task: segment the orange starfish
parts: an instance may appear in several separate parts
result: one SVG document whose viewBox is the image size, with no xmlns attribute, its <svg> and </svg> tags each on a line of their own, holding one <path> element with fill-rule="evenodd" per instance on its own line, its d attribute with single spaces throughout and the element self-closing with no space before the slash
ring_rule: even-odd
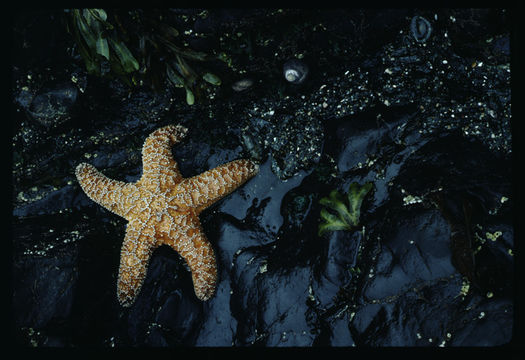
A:
<svg viewBox="0 0 525 360">
<path fill-rule="evenodd" d="M 76 169 L 76 176 L 82 188 L 89 198 L 128 221 L 125 238 L 122 246 L 117 288 L 118 299 L 121 305 L 130 306 L 134 301 L 141 287 L 146 274 L 149 260 L 154 249 L 163 244 L 169 245 L 185 259 L 191 270 L 195 294 L 202 301 L 208 300 L 214 294 L 217 274 L 216 262 L 214 252 L 202 229 L 198 216 L 203 210 L 230 193 L 258 172 L 258 166 L 249 160 L 241 159 L 230 162 L 191 178 L 182 178 L 171 152 L 171 146 L 179 141 L 185 136 L 187 129 L 179 125 L 170 125 L 158 129 L 148 136 L 142 149 L 143 175 L 136 183 L 127 183 L 107 178 L 94 167 L 86 163 L 79 164 Z"/>
</svg>

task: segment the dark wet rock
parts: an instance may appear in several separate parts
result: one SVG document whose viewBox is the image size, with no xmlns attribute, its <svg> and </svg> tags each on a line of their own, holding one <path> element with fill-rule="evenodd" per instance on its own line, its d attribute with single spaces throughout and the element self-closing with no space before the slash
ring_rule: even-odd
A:
<svg viewBox="0 0 525 360">
<path fill-rule="evenodd" d="M 451 227 L 454 234 L 451 238 L 452 262 L 456 267 L 458 271 L 485 291 L 489 291 L 483 283 L 488 281 L 502 285 L 512 280 L 510 274 L 495 270 L 507 261 L 502 258 L 493 262 L 495 267 L 493 272 L 485 271 L 481 277 L 476 268 L 475 253 L 476 231 L 481 229 L 486 221 L 491 222 L 491 212 L 498 207 L 505 195 L 512 192 L 510 185 L 505 179 L 511 178 L 511 171 L 508 165 L 509 160 L 490 153 L 478 142 L 461 139 L 455 133 L 435 140 L 426 144 L 407 161 L 401 175 L 411 168 L 417 168 L 417 174 L 414 178 L 402 177 L 408 181 L 401 185 L 407 194 L 419 194 L 434 201 Z M 500 251 L 504 254 L 508 249 L 508 245 L 513 246 L 499 241 Z M 485 251 L 492 254 L 494 250 L 485 247 L 481 254 Z M 449 149 L 450 144 L 454 144 L 455 151 L 451 153 Z M 487 280 L 494 276 L 500 276 L 499 280 Z M 421 190 L 423 182 L 426 190 Z M 492 170 L 487 172 L 485 165 Z"/>
<path fill-rule="evenodd" d="M 52 258 L 27 256 L 27 260 L 21 257 L 14 262 L 13 281 L 16 285 L 13 295 L 13 301 L 16 323 L 20 327 L 48 328 L 67 320 L 71 315 L 73 297 L 77 280 L 77 255 L 70 252 Z M 28 303 L 32 304 L 30 312 L 26 307 Z"/>
<path fill-rule="evenodd" d="M 72 84 L 60 84 L 51 88 L 41 90 L 37 93 L 33 95 L 28 90 L 22 89 L 19 94 L 17 101 L 29 113 L 32 118 L 41 124 L 47 126 L 63 123 L 71 118 L 71 112 L 78 96 L 78 89 Z"/>
<path fill-rule="evenodd" d="M 107 95 L 114 101 L 123 102 L 123 106 L 119 110 L 118 117 L 125 121 L 127 126 L 137 126 L 147 124 L 153 124 L 165 118 L 166 114 L 170 108 L 173 100 L 171 91 L 153 93 L 148 89 L 139 89 L 136 91 L 130 92 L 128 88 L 120 83 L 111 83 L 107 91 Z M 96 98 L 100 94 L 91 94 Z M 179 119 L 173 119 L 172 122 L 177 122 Z"/>
<path fill-rule="evenodd" d="M 58 189 L 54 187 L 41 187 L 40 189 L 36 188 L 35 191 L 30 191 L 29 194 L 19 193 L 18 198 L 20 206 L 17 206 L 13 211 L 13 215 L 19 217 L 24 217 L 42 215 L 52 212 L 58 212 L 69 207 L 77 194 L 75 190 L 72 186 L 66 186 Z M 27 196 L 32 196 L 29 198 L 25 197 Z"/>
<path fill-rule="evenodd" d="M 236 345 L 242 345 L 256 344 L 270 346 L 311 346 L 315 337 L 310 331 L 311 327 L 304 316 L 307 309 L 305 301 L 308 295 L 308 281 L 311 276 L 311 269 L 304 267 L 299 267 L 285 272 L 270 268 L 266 270 L 264 261 L 262 256 L 246 251 L 237 257 L 236 270 L 246 268 L 247 262 L 250 266 L 244 271 L 238 272 L 234 278 L 236 285 L 233 292 L 239 296 L 234 299 L 234 304 L 238 310 L 234 315 L 238 320 L 238 326 L 236 330 Z M 243 298 L 248 302 L 236 303 Z"/>
<path fill-rule="evenodd" d="M 426 322 L 422 315 L 429 316 L 434 313 L 445 319 L 454 319 L 462 304 L 456 298 L 469 298 L 479 302 L 489 294 L 494 295 L 495 287 L 489 288 L 479 285 L 497 274 L 501 277 L 491 284 L 506 285 L 509 290 L 512 276 L 508 273 L 497 271 L 501 266 L 510 270 L 508 261 L 501 257 L 489 263 L 480 258 L 475 248 L 478 241 L 454 243 L 459 230 L 463 230 L 461 237 L 478 237 L 476 228 L 481 229 L 488 216 L 488 209 L 479 209 L 470 222 L 466 222 L 461 210 L 455 212 L 455 222 L 451 223 L 451 215 L 445 214 L 440 206 L 433 205 L 433 189 L 438 189 L 449 202 L 461 207 L 461 196 L 474 193 L 478 196 L 487 196 L 488 204 L 502 196 L 498 190 L 507 167 L 503 159 L 500 170 L 492 172 L 494 178 L 478 179 L 476 172 L 486 168 L 480 164 L 488 160 L 480 146 L 453 137 L 457 153 L 454 161 L 449 160 L 442 163 L 435 158 L 451 156 L 450 149 L 445 144 L 452 138 L 445 136 L 424 146 L 409 158 L 400 173 L 397 181 L 401 181 L 401 193 L 407 195 L 402 199 L 406 209 L 390 206 L 378 241 L 379 251 L 375 267 L 369 270 L 370 278 L 365 281 L 363 296 L 365 301 L 375 305 L 367 305 L 356 313 L 353 323 L 355 327 L 352 333 L 357 343 L 377 345 L 371 338 L 382 337 L 381 343 L 395 346 L 437 343 L 448 344 L 455 336 L 455 322 L 434 327 L 421 328 Z M 469 275 L 476 272 L 472 268 L 467 274 L 464 268 L 457 266 L 456 255 L 459 246 L 463 246 L 461 253 L 467 252 L 476 259 L 471 266 L 481 261 L 484 267 L 492 263 L 491 270 L 472 280 Z M 399 316 L 408 319 L 418 319 L 414 324 L 407 323 L 402 329 L 388 321 Z M 415 192 L 420 197 L 418 201 L 412 203 L 414 187 L 408 187 L 405 181 L 426 189 L 426 194 Z M 513 306 L 507 297 L 494 311 L 508 313 Z M 443 307 L 429 299 L 448 297 L 453 300 Z M 429 166 L 444 172 L 451 171 L 456 173 L 440 176 L 424 167 Z M 478 310 L 477 306 L 469 310 L 470 321 L 477 321 L 476 316 Z M 507 245 L 500 241 L 501 254 L 508 253 Z M 417 154 L 422 153 L 431 148 L 431 153 L 426 153 L 424 162 Z M 410 169 L 421 171 L 420 175 L 408 176 Z M 422 210 L 424 204 L 429 205 L 435 209 Z M 403 305 L 401 297 L 404 301 L 412 298 L 411 303 Z M 501 342 L 503 335 L 494 340 L 494 344 Z M 443 334 L 443 328 L 450 329 L 447 334 Z M 401 306 L 410 311 L 399 311 Z M 508 186 L 503 192 L 511 191 Z M 435 148 L 441 142 L 443 147 Z M 462 152 L 461 144 L 466 144 Z M 466 161 L 460 161 L 462 155 Z M 458 223 L 462 228 L 458 230 Z"/>
<path fill-rule="evenodd" d="M 328 238 L 328 243 L 323 250 L 323 257 L 318 264 L 318 274 L 315 280 L 312 284 L 312 295 L 311 300 L 315 302 L 316 307 L 325 311 L 337 304 L 337 298 L 342 286 L 350 283 L 356 270 L 357 261 L 359 249 L 362 241 L 362 233 L 358 232 L 351 233 L 338 231 L 331 234 Z"/>
<path fill-rule="evenodd" d="M 389 236 L 381 238 L 381 254 L 377 261 L 377 268 L 373 271 L 374 277 L 367 281 L 363 294 L 366 299 L 381 299 L 393 296 L 420 283 L 442 279 L 454 274 L 455 270 L 450 260 L 450 231 L 445 220 L 440 215 L 438 210 L 432 210 L 427 213 L 415 210 L 409 211 L 393 221 L 397 221 L 393 229 L 383 231 Z"/>
<path fill-rule="evenodd" d="M 493 50 L 504 55 L 509 56 L 510 54 L 510 41 L 509 36 L 502 36 L 494 40 Z"/>
<path fill-rule="evenodd" d="M 139 306 L 131 308 L 128 314 L 129 327 L 123 335 L 130 344 L 137 344 L 150 346 L 187 345 L 194 343 L 197 331 L 202 320 L 203 304 L 193 296 L 187 296 L 193 294 L 189 269 L 180 262 L 181 258 L 168 247 L 163 247 L 156 250 L 156 257 L 152 259 L 145 284 L 145 290 L 146 296 L 140 296 L 136 299 Z M 116 294 L 116 286 L 113 293 Z"/>
<path fill-rule="evenodd" d="M 13 130 L 13 253 L 12 310 L 16 343 L 28 346 L 255 346 L 487 346 L 504 344 L 511 339 L 514 311 L 514 241 L 510 117 L 509 30 L 501 10 L 442 10 L 420 14 L 432 22 L 432 36 L 423 43 L 414 41 L 408 25 L 415 13 L 405 10 L 297 10 L 209 11 L 209 18 L 195 10 L 181 9 L 180 25 L 196 17 L 195 28 L 222 35 L 221 47 L 229 44 L 233 61 L 230 83 L 249 74 L 257 74 L 258 84 L 246 92 L 220 91 L 201 103 L 189 107 L 173 92 L 155 93 L 144 87 L 130 91 L 117 80 L 84 79 L 78 69 L 67 68 L 63 84 L 71 81 L 78 90 L 74 104 L 63 109 L 69 120 L 58 126 L 43 127 L 24 114 L 54 71 L 23 63 L 33 46 L 29 32 L 19 33 L 17 49 L 13 100 L 16 105 Z M 187 264 L 173 249 L 163 246 L 154 252 L 142 290 L 132 308 L 120 308 L 116 295 L 116 277 L 126 222 L 88 199 L 77 184 L 73 171 L 78 162 L 90 162 L 111 178 L 129 182 L 138 180 L 142 171 L 141 149 L 146 136 L 157 127 L 175 122 L 189 127 L 188 138 L 172 149 L 185 178 L 241 157 L 255 159 L 260 165 L 259 175 L 201 214 L 201 224 L 217 255 L 218 279 L 216 295 L 204 304 L 195 297 Z M 318 235 L 320 200 L 334 189 L 345 193 L 352 182 L 373 182 L 373 189 L 362 203 L 359 229 Z M 279 64 L 303 51 L 315 68 L 301 88 L 284 84 Z M 62 89 L 49 87 L 38 94 Z"/>
<path fill-rule="evenodd" d="M 457 323 L 451 326 L 457 330 L 452 338 L 450 342 L 450 346 L 495 346 L 508 344 L 509 339 L 512 335 L 512 329 L 514 326 L 513 307 L 513 303 L 507 300 L 493 300 L 493 301 L 477 299 L 478 300 L 469 305 L 473 311 L 469 311 L 461 316 L 460 315 Z"/>
<path fill-rule="evenodd" d="M 380 302 L 366 304 L 356 312 L 350 328 L 357 345 L 378 346 L 443 346 L 449 342 L 454 333 L 448 322 L 455 317 L 455 307 L 461 307 L 459 298 L 454 290 L 459 291 L 462 282 L 456 277 L 447 282 L 441 281 L 427 283 L 411 291 L 403 292 L 390 299 L 386 299 Z M 432 301 L 435 298 L 445 299 L 446 308 Z"/>
<path fill-rule="evenodd" d="M 270 120 L 258 118 L 253 118 L 242 133 L 242 140 L 244 148 L 253 158 L 264 161 L 268 155 L 272 154 L 272 169 L 277 176 L 284 180 L 296 175 L 300 170 L 309 169 L 320 160 L 322 144 L 322 127 L 319 119 L 284 114 L 280 115 L 272 114 Z"/>
<path fill-rule="evenodd" d="M 13 285 L 12 292 L 12 318 L 21 336 L 16 340 L 19 345 L 42 346 L 66 346 L 71 340 L 69 331 L 73 325 L 72 321 L 75 295 L 77 291 L 79 259 L 77 241 L 80 237 L 75 232 L 66 234 L 61 231 L 54 232 L 55 228 L 48 229 L 45 233 L 37 234 L 46 226 L 39 225 L 34 222 L 23 222 L 17 229 L 26 229 L 15 234 L 20 242 L 15 247 L 17 255 L 13 258 L 12 277 L 10 281 Z"/>
</svg>

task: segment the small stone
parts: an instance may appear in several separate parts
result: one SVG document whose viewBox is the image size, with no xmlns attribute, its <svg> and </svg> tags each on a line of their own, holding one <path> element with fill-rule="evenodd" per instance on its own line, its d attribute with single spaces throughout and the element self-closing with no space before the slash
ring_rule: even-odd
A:
<svg viewBox="0 0 525 360">
<path fill-rule="evenodd" d="M 484 312 L 480 312 L 479 316 L 477 317 L 480 319 L 484 318 L 485 317 L 485 313 Z"/>
<path fill-rule="evenodd" d="M 250 88 L 253 84 L 253 80 L 249 78 L 243 78 L 245 79 L 241 79 L 232 84 L 232 89 L 237 92 L 241 92 L 246 90 Z"/>
</svg>

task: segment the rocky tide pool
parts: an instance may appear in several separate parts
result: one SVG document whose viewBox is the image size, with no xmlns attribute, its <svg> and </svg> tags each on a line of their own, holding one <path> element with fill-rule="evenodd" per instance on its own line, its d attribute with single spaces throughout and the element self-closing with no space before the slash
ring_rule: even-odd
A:
<svg viewBox="0 0 525 360">
<path fill-rule="evenodd" d="M 512 343 L 515 318 L 514 209 L 511 121 L 511 25 L 508 10 L 485 9 L 438 10 L 211 10 L 171 9 L 159 13 L 114 11 L 71 12 L 62 10 L 18 12 L 13 23 L 12 86 L 12 131 L 11 329 L 16 345 L 27 347 L 171 347 L 175 346 L 360 347 L 414 346 L 423 347 L 495 346 Z M 147 136 L 157 128 L 176 123 L 189 129 L 185 139 L 171 148 L 184 179 L 237 159 L 250 159 L 259 165 L 259 174 L 199 215 L 203 230 L 215 251 L 217 266 L 216 294 L 208 301 L 199 301 L 194 292 L 190 269 L 182 256 L 166 245 L 154 250 L 140 293 L 130 307 L 121 307 L 117 298 L 119 263 L 127 221 L 93 202 L 83 192 L 75 176 L 76 165 L 86 161 L 114 180 L 136 182 L 142 175 L 142 146 Z M 91 65 L 83 57 L 88 51 L 75 41 L 75 22 L 89 19 L 103 23 L 120 19 L 124 29 L 128 18 L 150 19 L 155 29 L 164 29 L 178 46 L 162 57 L 154 52 L 138 54 L 156 39 L 143 27 L 125 41 L 139 68 L 117 67 L 112 58 L 125 59 L 122 44 L 97 42 L 97 56 Z M 147 75 L 170 61 L 175 56 L 174 64 L 156 86 L 150 86 Z M 345 200 L 352 183 L 372 185 L 359 201 Z M 322 203 L 335 190 L 340 198 L 333 207 L 345 206 L 338 215 Z M 323 218 L 343 229 L 319 232 Z M 350 224 L 345 214 L 359 214 Z M 100 65 L 99 74 L 88 69 Z"/>
</svg>

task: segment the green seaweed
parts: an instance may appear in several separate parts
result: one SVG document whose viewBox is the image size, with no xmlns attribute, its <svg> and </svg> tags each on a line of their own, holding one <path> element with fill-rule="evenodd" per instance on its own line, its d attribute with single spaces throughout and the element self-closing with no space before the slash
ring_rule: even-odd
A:
<svg viewBox="0 0 525 360">
<path fill-rule="evenodd" d="M 359 223 L 361 205 L 365 197 L 373 187 L 372 182 L 365 183 L 362 187 L 354 181 L 349 187 L 346 197 L 341 194 L 336 190 L 331 191 L 328 197 L 321 198 L 319 202 L 325 207 L 320 210 L 320 217 L 325 221 L 319 225 L 318 234 L 320 236 L 329 231 L 350 230 L 356 227 Z M 337 216 L 327 210 L 328 208 L 335 211 Z"/>
<path fill-rule="evenodd" d="M 205 69 L 201 73 L 193 69 L 189 62 L 205 62 L 211 60 L 223 60 L 223 55 L 213 56 L 179 44 L 183 41 L 178 30 L 170 24 L 170 20 L 164 14 L 154 10 L 150 11 L 136 10 L 72 9 L 67 11 L 67 30 L 72 36 L 78 52 L 84 61 L 88 73 L 100 76 L 116 76 L 131 86 L 148 82 L 156 91 L 163 91 L 165 86 L 184 89 L 187 104 L 192 105 L 206 86 L 221 86 L 221 81 L 218 76 Z"/>
</svg>

